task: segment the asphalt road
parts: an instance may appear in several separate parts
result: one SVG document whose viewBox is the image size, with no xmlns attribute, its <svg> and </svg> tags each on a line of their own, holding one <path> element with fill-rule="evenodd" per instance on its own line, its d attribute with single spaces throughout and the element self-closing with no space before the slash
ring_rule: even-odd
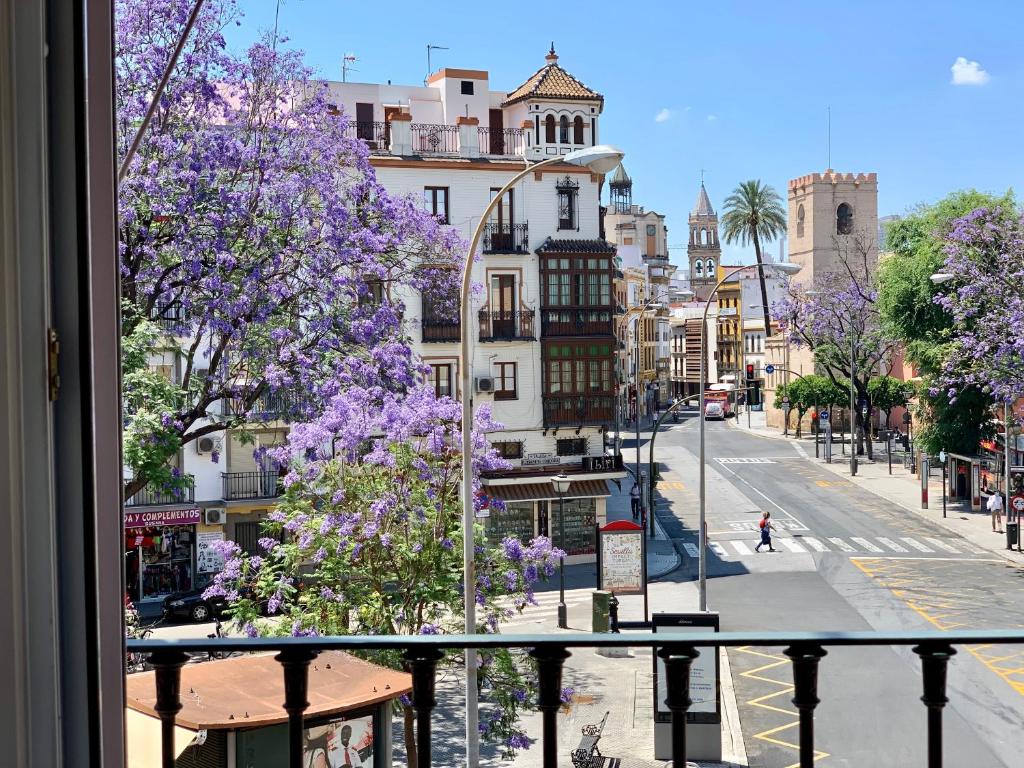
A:
<svg viewBox="0 0 1024 768">
<path fill-rule="evenodd" d="M 721 614 L 722 630 L 824 630 L 996 628 L 1024 627 L 1024 572 L 939 527 L 834 475 L 790 442 L 751 435 L 719 421 L 707 424 L 708 606 Z M 820 766 L 925 766 L 925 711 L 921 701 L 920 662 L 909 649 L 835 649 L 821 662 L 816 730 Z M 945 725 L 946 766 L 981 768 L 1024 765 L 1024 648 L 962 648 L 950 666 Z M 729 652 L 746 746 L 752 768 L 783 768 L 796 763 L 797 719 L 792 704 L 792 669 L 780 649 L 749 648 Z M 684 555 L 684 566 L 669 579 L 692 582 L 697 572 L 697 419 L 666 428 L 658 437 L 656 457 L 662 469 L 658 515 Z M 776 523 L 775 553 L 753 551 L 758 539 L 756 522 L 767 509 Z"/>
</svg>

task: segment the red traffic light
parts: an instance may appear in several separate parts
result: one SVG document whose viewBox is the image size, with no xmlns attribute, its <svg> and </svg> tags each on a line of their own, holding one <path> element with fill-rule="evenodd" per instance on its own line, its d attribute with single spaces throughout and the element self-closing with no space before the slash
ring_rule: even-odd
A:
<svg viewBox="0 0 1024 768">
<path fill-rule="evenodd" d="M 746 364 L 746 376 L 749 380 L 754 378 L 754 364 Z"/>
</svg>

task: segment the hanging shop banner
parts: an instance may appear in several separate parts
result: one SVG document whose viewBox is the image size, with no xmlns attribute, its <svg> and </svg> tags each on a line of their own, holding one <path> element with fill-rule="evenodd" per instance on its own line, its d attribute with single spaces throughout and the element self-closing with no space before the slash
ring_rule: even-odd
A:
<svg viewBox="0 0 1024 768">
<path fill-rule="evenodd" d="M 225 537 L 222 532 L 197 532 L 196 537 L 196 569 L 198 573 L 210 573 L 219 572 L 224 567 L 224 558 L 216 544 L 223 541 Z"/>
<path fill-rule="evenodd" d="M 201 510 L 197 508 L 191 508 L 179 509 L 165 509 L 139 512 L 125 511 L 125 528 L 155 527 L 162 526 L 198 524 L 201 518 Z"/>
<path fill-rule="evenodd" d="M 637 524 L 627 521 L 616 521 L 599 529 L 599 589 L 609 591 L 617 595 L 632 594 L 644 594 L 644 529 Z"/>
</svg>

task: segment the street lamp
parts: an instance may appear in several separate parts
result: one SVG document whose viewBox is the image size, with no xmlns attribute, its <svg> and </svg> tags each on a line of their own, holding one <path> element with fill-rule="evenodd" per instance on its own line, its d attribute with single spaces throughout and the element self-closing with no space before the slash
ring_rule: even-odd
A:
<svg viewBox="0 0 1024 768">
<path fill-rule="evenodd" d="M 699 611 L 707 611 L 706 556 L 707 541 L 706 536 L 706 478 L 705 433 L 706 421 L 704 417 L 706 381 L 707 372 L 705 363 L 707 328 L 707 317 L 711 303 L 720 287 L 733 276 L 747 268 L 743 266 L 732 270 L 722 277 L 710 293 L 705 303 L 701 325 L 700 382 L 699 399 L 699 574 Z M 765 264 L 764 270 L 773 269 L 787 275 L 792 275 L 801 271 L 801 265 L 790 262 Z"/>
<path fill-rule="evenodd" d="M 568 491 L 572 480 L 562 472 L 550 479 L 559 498 L 559 548 L 562 552 L 559 561 L 559 593 L 558 616 L 558 628 L 567 629 L 567 611 L 564 592 L 564 496 Z"/>
<path fill-rule="evenodd" d="M 529 174 L 543 167 L 559 163 L 588 167 L 595 174 L 606 174 L 618 166 L 625 153 L 611 145 L 597 145 L 546 159 L 526 166 L 503 186 L 484 209 L 475 228 L 464 259 L 460 299 L 462 415 L 463 528 L 465 634 L 471 635 L 476 633 L 474 512 L 472 482 L 472 434 L 473 414 L 469 324 L 472 268 L 476 252 L 484 227 L 492 212 L 508 191 Z M 475 649 L 465 649 L 466 690 L 466 768 L 476 768 L 479 763 L 477 657 Z"/>
</svg>

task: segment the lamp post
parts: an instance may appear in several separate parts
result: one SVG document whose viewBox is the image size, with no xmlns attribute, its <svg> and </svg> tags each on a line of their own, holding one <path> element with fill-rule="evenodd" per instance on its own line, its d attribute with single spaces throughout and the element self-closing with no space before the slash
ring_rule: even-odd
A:
<svg viewBox="0 0 1024 768">
<path fill-rule="evenodd" d="M 706 300 L 701 323 L 700 385 L 699 396 L 699 572 L 698 576 L 699 588 L 699 611 L 707 611 L 706 556 L 707 541 L 706 536 L 706 478 L 705 431 L 706 423 L 704 418 L 706 381 L 707 372 L 705 362 L 705 355 L 707 331 L 707 314 L 720 286 L 747 267 L 739 267 L 729 272 L 720 279 Z M 781 263 L 764 264 L 764 270 L 773 269 L 790 276 L 800 271 L 801 265 L 787 262 Z"/>
<path fill-rule="evenodd" d="M 559 548 L 563 553 L 559 561 L 559 593 L 558 616 L 558 628 L 567 629 L 567 611 L 564 592 L 564 496 L 568 491 L 572 480 L 562 472 L 550 479 L 559 498 Z"/>
<path fill-rule="evenodd" d="M 472 483 L 472 426 L 473 422 L 472 379 L 469 328 L 472 266 L 477 248 L 485 225 L 492 212 L 507 192 L 530 173 L 542 167 L 562 163 L 587 167 L 596 174 L 606 174 L 619 165 L 625 153 L 612 146 L 598 145 L 549 158 L 533 164 L 528 164 L 505 184 L 484 209 L 474 230 L 464 260 L 460 299 L 462 411 L 462 433 L 464 594 L 465 634 L 476 634 L 474 511 Z M 478 768 L 479 759 L 477 657 L 475 649 L 465 649 L 466 690 L 466 711 L 465 734 L 467 768 Z"/>
</svg>

